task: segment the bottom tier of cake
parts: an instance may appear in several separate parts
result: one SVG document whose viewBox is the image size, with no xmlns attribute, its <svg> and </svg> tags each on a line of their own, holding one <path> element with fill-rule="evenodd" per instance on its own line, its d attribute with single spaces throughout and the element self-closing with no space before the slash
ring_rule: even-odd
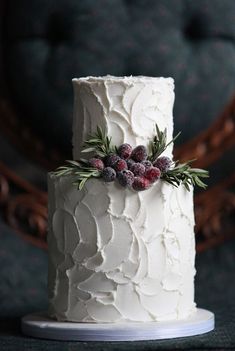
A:
<svg viewBox="0 0 235 351">
<path fill-rule="evenodd" d="M 49 292 L 49 315 L 61 321 L 90 322 L 116 322 L 161 321 L 185 319 L 195 311 L 194 294 L 194 282 L 195 270 L 194 266 L 195 252 L 193 198 L 193 190 L 187 191 L 184 186 L 176 188 L 162 181 L 157 182 L 150 189 L 140 192 L 122 188 L 117 182 L 108 184 L 96 179 L 89 180 L 80 192 L 75 188 L 70 177 L 56 177 L 50 173 L 48 179 L 49 203 L 49 223 L 48 234 L 49 256 L 48 282 Z"/>
</svg>

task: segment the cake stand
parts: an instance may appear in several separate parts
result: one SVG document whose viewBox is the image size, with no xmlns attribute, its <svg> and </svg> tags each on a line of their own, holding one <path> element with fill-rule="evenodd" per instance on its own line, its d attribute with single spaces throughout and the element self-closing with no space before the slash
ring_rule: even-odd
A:
<svg viewBox="0 0 235 351">
<path fill-rule="evenodd" d="M 121 323 L 87 323 L 61 322 L 53 320 L 48 317 L 46 312 L 42 312 L 28 315 L 22 318 L 21 326 L 23 334 L 38 338 L 69 341 L 127 341 L 148 340 L 169 339 L 197 335 L 206 333 L 214 329 L 214 315 L 212 312 L 202 309 L 198 309 L 190 317 L 184 320 L 163 322 Z"/>
</svg>

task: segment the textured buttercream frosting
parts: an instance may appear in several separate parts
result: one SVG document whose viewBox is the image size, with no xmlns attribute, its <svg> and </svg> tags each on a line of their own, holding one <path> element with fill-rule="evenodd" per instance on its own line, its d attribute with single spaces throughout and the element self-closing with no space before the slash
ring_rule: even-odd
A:
<svg viewBox="0 0 235 351">
<path fill-rule="evenodd" d="M 90 77 L 73 79 L 74 93 L 74 112 L 73 135 L 73 155 L 74 159 L 78 159 L 81 155 L 81 150 L 84 142 L 89 134 L 95 132 L 98 125 L 104 129 L 112 139 L 114 144 L 119 145 L 125 142 L 135 145 L 141 144 L 146 145 L 155 133 L 155 123 L 157 123 L 160 130 L 167 129 L 167 140 L 171 141 L 173 132 L 173 118 L 172 114 L 174 101 L 174 82 L 172 78 L 136 77 L 119 77 L 108 76 L 104 77 Z M 166 150 L 165 155 L 171 156 L 173 144 Z"/>
<path fill-rule="evenodd" d="M 117 182 L 105 183 L 100 179 L 90 179 L 80 192 L 73 186 L 71 177 L 56 177 L 51 173 L 48 177 L 49 205 L 49 225 L 48 234 L 49 256 L 49 314 L 59 320 L 66 320 L 80 322 L 135 322 L 173 320 L 187 318 L 195 309 L 194 297 L 195 253 L 194 230 L 193 189 L 187 191 L 184 186 L 176 188 L 160 180 L 147 190 L 139 192 L 121 187 Z M 75 95 L 74 128 L 73 132 L 74 158 L 80 157 L 81 146 L 88 134 L 96 130 L 97 125 L 103 127 L 113 138 L 114 143 L 118 145 L 124 142 L 130 142 L 133 146 L 139 144 L 147 144 L 154 133 L 154 124 L 157 123 L 161 129 L 167 128 L 168 140 L 172 138 L 173 127 L 172 114 L 174 96 L 172 79 L 141 77 L 90 77 L 73 80 Z M 171 155 L 173 149 L 169 147 L 164 154 Z"/>
</svg>

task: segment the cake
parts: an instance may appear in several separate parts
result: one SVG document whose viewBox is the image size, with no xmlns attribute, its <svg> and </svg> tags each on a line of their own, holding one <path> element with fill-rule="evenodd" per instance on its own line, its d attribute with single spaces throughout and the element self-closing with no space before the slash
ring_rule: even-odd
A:
<svg viewBox="0 0 235 351">
<path fill-rule="evenodd" d="M 193 186 L 188 189 L 181 183 L 177 188 L 161 179 L 144 191 L 135 191 L 129 188 L 122 188 L 118 182 L 107 183 L 100 179 L 89 179 L 80 191 L 75 187 L 70 176 L 59 176 L 51 172 L 48 176 L 49 211 L 48 228 L 48 248 L 49 264 L 48 273 L 49 315 L 60 321 L 103 323 L 118 323 L 172 321 L 189 318 L 196 310 L 194 298 L 195 254 Z M 74 79 L 73 159 L 78 160 L 81 156 L 83 144 L 89 135 L 95 132 L 98 125 L 107 132 L 116 146 L 127 142 L 134 146 L 141 144 L 147 146 L 155 132 L 155 123 L 162 130 L 166 129 L 166 136 L 168 143 L 173 138 L 174 82 L 172 78 L 134 77 L 120 77 L 106 76 Z M 172 158 L 173 142 L 163 151 L 163 155 Z"/>
</svg>

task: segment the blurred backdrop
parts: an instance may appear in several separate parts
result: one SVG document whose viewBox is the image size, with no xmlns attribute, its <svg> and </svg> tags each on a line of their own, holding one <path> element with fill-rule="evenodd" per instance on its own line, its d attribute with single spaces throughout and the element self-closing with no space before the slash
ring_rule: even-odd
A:
<svg viewBox="0 0 235 351">
<path fill-rule="evenodd" d="M 9 0 L 1 2 L 0 109 L 0 191 L 2 239 L 12 252 L 16 246 L 28 255 L 20 254 L 22 261 L 35 255 L 34 267 L 43 268 L 39 288 L 45 292 L 45 253 L 41 249 L 34 254 L 35 246 L 46 249 L 47 204 L 46 183 L 46 173 L 71 157 L 73 95 L 71 78 L 91 75 L 131 75 L 170 76 L 175 79 L 176 100 L 174 110 L 175 133 L 182 131 L 174 155 L 179 160 L 197 158 L 195 165 L 209 169 L 211 174 L 208 191 L 197 193 L 195 199 L 195 209 L 197 221 L 197 248 L 200 252 L 231 238 L 235 232 L 235 98 L 235 2 L 229 0 L 51 0 Z M 9 292 L 7 286 L 17 284 L 17 278 L 11 277 L 4 288 L 6 296 Z M 33 271 L 24 278 L 28 283 Z M 8 254 L 5 246 L 4 251 L 7 264 Z M 28 240 L 33 246 L 23 247 Z M 5 231 L 11 231 L 10 236 L 4 235 Z M 38 292 L 29 288 L 31 295 Z"/>
</svg>

